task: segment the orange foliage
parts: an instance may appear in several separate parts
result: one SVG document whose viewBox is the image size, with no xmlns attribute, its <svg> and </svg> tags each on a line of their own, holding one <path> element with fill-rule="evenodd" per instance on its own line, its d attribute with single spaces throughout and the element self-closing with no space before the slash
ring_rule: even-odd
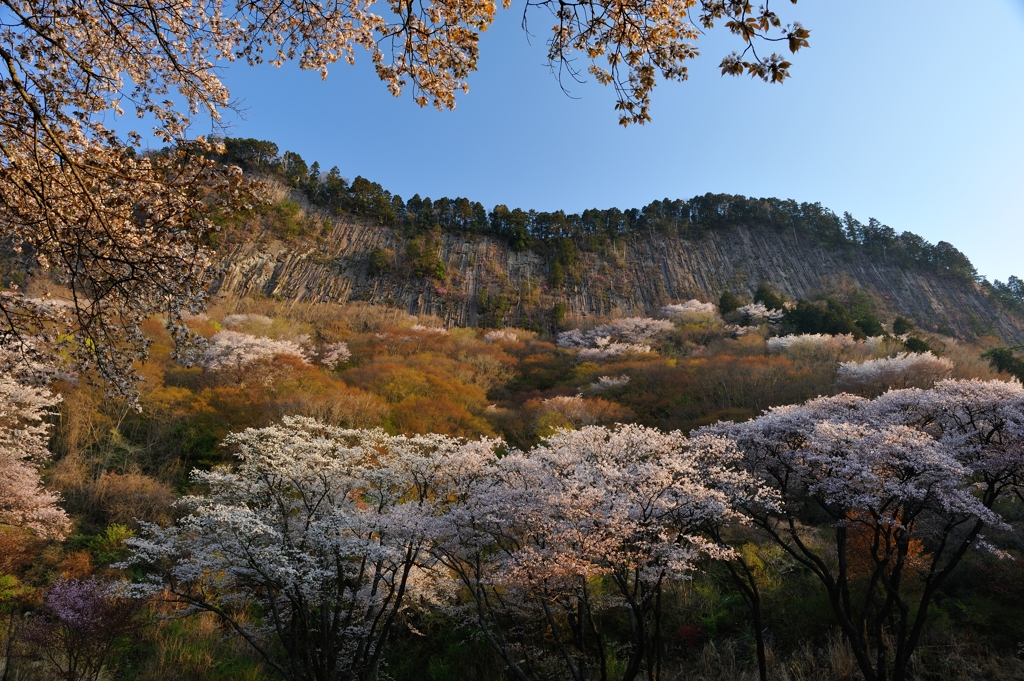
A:
<svg viewBox="0 0 1024 681">
<path fill-rule="evenodd" d="M 847 562 L 851 577 L 867 577 L 874 573 L 878 562 L 888 560 L 889 564 L 885 570 L 886 575 L 892 574 L 892 564 L 897 558 L 897 548 L 893 541 L 895 529 L 888 526 L 878 526 L 867 514 L 850 514 L 851 523 L 847 526 Z M 922 541 L 918 539 L 910 539 L 903 573 L 908 574 L 918 569 L 927 571 L 929 554 L 925 553 Z M 878 546 L 874 547 L 877 540 Z"/>
<path fill-rule="evenodd" d="M 476 437 L 495 434 L 484 419 L 474 416 L 462 405 L 443 397 L 430 398 L 422 396 L 412 396 L 395 406 L 392 413 L 392 422 L 399 432 L 410 434 L 438 433 L 466 437 Z"/>
<path fill-rule="evenodd" d="M 61 577 L 65 579 L 83 579 L 91 575 L 94 570 L 89 552 L 85 551 L 77 551 L 66 554 L 57 566 L 57 570 Z"/>
<path fill-rule="evenodd" d="M 18 575 L 34 561 L 40 554 L 45 545 L 44 541 L 25 528 L 0 528 L 0 575 L 7 574 Z"/>
</svg>

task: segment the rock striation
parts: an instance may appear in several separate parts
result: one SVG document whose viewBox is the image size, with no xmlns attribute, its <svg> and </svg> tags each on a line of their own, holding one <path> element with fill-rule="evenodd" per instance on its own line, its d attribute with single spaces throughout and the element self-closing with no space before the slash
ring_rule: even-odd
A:
<svg viewBox="0 0 1024 681">
<path fill-rule="evenodd" d="M 966 338 L 995 334 L 1008 343 L 1024 343 L 1024 324 L 992 303 L 977 283 L 921 267 L 905 267 L 854 248 L 834 249 L 808 242 L 798 235 L 755 226 L 724 229 L 691 239 L 636 233 L 596 249 L 578 249 L 578 265 L 558 283 L 552 279 L 553 256 L 544 249 L 516 252 L 501 238 L 491 235 L 437 234 L 426 242 L 445 266 L 442 278 L 416 276 L 409 254 L 410 238 L 384 226 L 351 218 L 320 220 L 317 234 L 281 239 L 265 228 L 220 247 L 224 267 L 218 290 L 223 296 L 262 295 L 297 302 L 345 303 L 354 300 L 402 308 L 412 314 L 434 314 L 453 326 L 529 325 L 547 327 L 563 317 L 652 315 L 664 304 L 694 298 L 715 302 L 725 289 L 749 299 L 760 282 L 766 282 L 790 299 L 845 295 L 857 289 L 870 297 L 883 314 L 908 316 L 920 327 Z M 390 259 L 386 267 L 371 267 L 373 253 L 386 253 Z"/>
</svg>

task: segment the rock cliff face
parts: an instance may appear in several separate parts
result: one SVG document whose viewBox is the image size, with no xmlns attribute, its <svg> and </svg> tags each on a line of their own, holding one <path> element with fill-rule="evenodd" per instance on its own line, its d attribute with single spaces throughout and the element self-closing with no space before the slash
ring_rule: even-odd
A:
<svg viewBox="0 0 1024 681">
<path fill-rule="evenodd" d="M 766 282 L 792 299 L 848 294 L 856 288 L 871 297 L 884 315 L 904 314 L 923 328 L 968 338 L 994 333 L 1010 344 L 1024 342 L 1024 324 L 995 307 L 977 284 L 917 267 L 907 269 L 855 249 L 835 250 L 809 243 L 795 234 L 757 228 L 732 228 L 691 240 L 638 234 L 596 251 L 579 251 L 577 262 L 558 287 L 552 279 L 552 257 L 533 251 L 513 252 L 503 240 L 490 236 L 439 235 L 425 244 L 446 265 L 443 278 L 417 277 L 407 238 L 379 225 L 348 219 L 334 219 L 318 235 L 279 240 L 266 230 L 221 248 L 225 266 L 219 293 L 227 295 L 259 294 L 291 301 L 342 303 L 357 300 L 403 308 L 413 314 L 433 313 L 452 326 L 549 325 L 558 317 L 631 316 L 655 313 L 661 305 L 691 298 L 716 301 L 726 288 L 749 300 L 759 282 Z M 384 267 L 371 268 L 371 253 L 391 258 Z"/>
</svg>

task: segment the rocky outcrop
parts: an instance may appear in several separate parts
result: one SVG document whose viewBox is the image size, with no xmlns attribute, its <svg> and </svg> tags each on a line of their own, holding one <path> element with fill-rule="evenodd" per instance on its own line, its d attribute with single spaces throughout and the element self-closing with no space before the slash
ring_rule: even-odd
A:
<svg viewBox="0 0 1024 681">
<path fill-rule="evenodd" d="M 799 235 L 754 227 L 728 229 L 691 240 L 639 233 L 596 251 L 580 251 L 578 263 L 557 288 L 551 280 L 551 258 L 535 251 L 515 252 L 500 238 L 446 233 L 426 242 L 446 266 L 443 280 L 416 276 L 408 250 L 409 240 L 391 229 L 355 220 L 334 218 L 318 235 L 279 240 L 266 230 L 221 249 L 225 267 L 219 290 L 224 295 L 260 294 L 292 301 L 344 303 L 357 300 L 403 308 L 413 314 L 433 313 L 450 325 L 549 325 L 555 316 L 625 316 L 650 314 L 666 303 L 692 298 L 716 301 L 726 288 L 748 298 L 760 282 L 767 282 L 790 298 L 814 298 L 834 294 L 843 295 L 857 289 L 870 296 L 885 314 L 908 316 L 921 327 L 967 338 L 994 333 L 1007 342 L 1024 342 L 1024 325 L 992 304 L 978 284 L 918 267 L 907 268 L 855 249 L 835 250 L 803 241 Z M 394 254 L 390 263 L 371 276 L 370 259 L 373 252 Z"/>
</svg>

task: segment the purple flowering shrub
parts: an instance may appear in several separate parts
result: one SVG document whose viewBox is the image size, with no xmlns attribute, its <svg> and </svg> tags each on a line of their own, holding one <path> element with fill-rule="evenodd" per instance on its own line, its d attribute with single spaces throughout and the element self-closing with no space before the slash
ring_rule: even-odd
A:
<svg viewBox="0 0 1024 681">
<path fill-rule="evenodd" d="M 30 617 L 22 633 L 22 640 L 30 646 L 35 653 L 43 657 L 59 679 L 66 681 L 97 681 L 105 664 L 112 659 L 140 626 L 138 615 L 142 601 L 117 594 L 113 589 L 114 584 L 94 578 L 84 579 L 62 579 L 55 582 L 46 594 L 42 607 Z"/>
</svg>

